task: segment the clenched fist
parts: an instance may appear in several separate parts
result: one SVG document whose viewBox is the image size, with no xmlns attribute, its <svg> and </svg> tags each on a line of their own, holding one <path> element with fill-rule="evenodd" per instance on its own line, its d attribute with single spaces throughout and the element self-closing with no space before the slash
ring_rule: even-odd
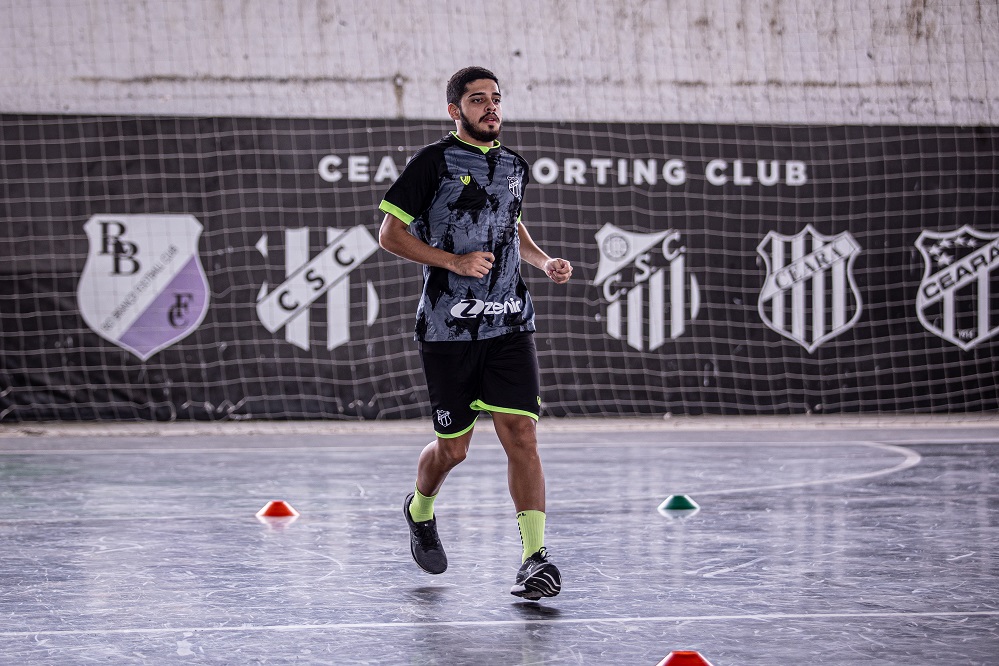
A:
<svg viewBox="0 0 999 666">
<path fill-rule="evenodd" d="M 549 278 L 557 284 L 564 284 L 570 279 L 572 272 L 572 267 L 569 261 L 559 258 L 553 258 L 546 261 L 544 265 L 544 269 Z"/>
<path fill-rule="evenodd" d="M 479 278 L 486 276 L 492 268 L 495 261 L 495 257 L 492 253 L 477 251 L 462 255 L 457 255 L 452 264 L 451 271 L 463 276 Z"/>
</svg>

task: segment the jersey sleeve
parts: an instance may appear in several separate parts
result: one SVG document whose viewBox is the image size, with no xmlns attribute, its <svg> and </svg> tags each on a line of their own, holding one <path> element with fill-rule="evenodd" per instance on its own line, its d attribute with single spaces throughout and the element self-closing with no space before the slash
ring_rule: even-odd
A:
<svg viewBox="0 0 999 666">
<path fill-rule="evenodd" d="M 425 148 L 416 154 L 387 192 L 379 207 L 382 212 L 393 215 L 408 225 L 431 205 L 439 183 L 442 158 L 433 145 Z"/>
</svg>

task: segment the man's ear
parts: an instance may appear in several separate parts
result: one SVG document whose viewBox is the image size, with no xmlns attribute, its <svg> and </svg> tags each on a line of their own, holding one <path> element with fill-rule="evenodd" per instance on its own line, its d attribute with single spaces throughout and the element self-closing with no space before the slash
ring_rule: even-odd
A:
<svg viewBox="0 0 999 666">
<path fill-rule="evenodd" d="M 457 105 L 452 103 L 448 103 L 448 111 L 449 115 L 452 119 L 456 121 L 460 120 L 460 111 Z"/>
</svg>

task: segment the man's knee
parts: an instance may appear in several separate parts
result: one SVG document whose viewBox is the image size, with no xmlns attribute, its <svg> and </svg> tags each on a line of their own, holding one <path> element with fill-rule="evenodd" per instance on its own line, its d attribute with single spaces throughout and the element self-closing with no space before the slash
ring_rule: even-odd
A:
<svg viewBox="0 0 999 666">
<path fill-rule="evenodd" d="M 506 450 L 510 453 L 527 454 L 532 455 L 537 453 L 537 445 L 536 422 L 528 416 L 516 415 L 504 415 L 498 418 L 494 414 L 494 419 L 497 426 L 497 432 Z"/>
<path fill-rule="evenodd" d="M 450 438 L 437 438 L 437 449 L 450 466 L 454 466 L 464 461 L 467 456 L 469 445 L 469 441 L 466 437 Z"/>
</svg>

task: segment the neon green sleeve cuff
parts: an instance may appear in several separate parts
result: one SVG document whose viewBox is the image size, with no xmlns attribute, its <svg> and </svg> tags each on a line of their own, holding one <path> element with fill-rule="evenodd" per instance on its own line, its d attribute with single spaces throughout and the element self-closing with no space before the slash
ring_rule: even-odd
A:
<svg viewBox="0 0 999 666">
<path fill-rule="evenodd" d="M 415 219 L 413 216 L 407 213 L 397 206 L 385 200 L 382 200 L 378 207 L 381 211 L 394 216 L 408 225 Z"/>
</svg>

